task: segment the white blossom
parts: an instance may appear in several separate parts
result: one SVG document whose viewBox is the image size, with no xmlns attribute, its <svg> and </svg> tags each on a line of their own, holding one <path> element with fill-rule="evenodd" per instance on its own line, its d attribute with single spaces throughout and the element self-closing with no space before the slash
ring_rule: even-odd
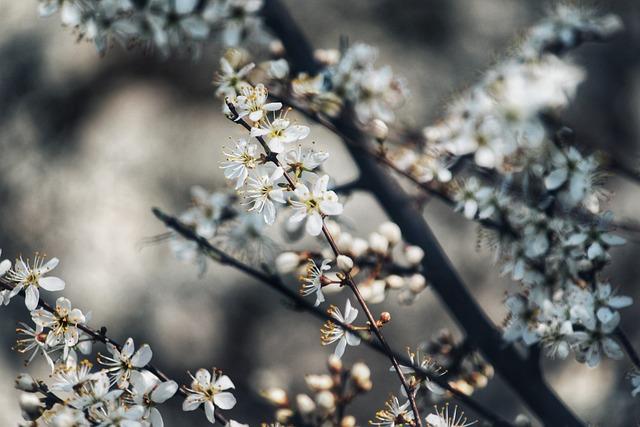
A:
<svg viewBox="0 0 640 427">
<path fill-rule="evenodd" d="M 327 321 L 321 330 L 321 338 L 323 346 L 338 342 L 333 354 L 340 359 L 344 353 L 347 343 L 351 346 L 356 346 L 360 344 L 361 338 L 355 334 L 347 331 L 341 326 L 329 321 Z M 358 310 L 353 307 L 347 298 L 344 315 L 341 312 L 336 306 L 332 305 L 328 311 L 329 315 L 340 322 L 346 325 L 351 325 L 355 320 L 358 314 Z"/>
<path fill-rule="evenodd" d="M 327 191 L 329 179 L 329 175 L 325 175 L 317 179 L 313 185 L 311 190 L 303 183 L 298 183 L 294 191 L 294 194 L 297 200 L 290 200 L 294 212 L 289 221 L 293 224 L 307 219 L 305 230 L 312 236 L 316 236 L 321 233 L 323 222 L 323 216 L 328 215 L 340 215 L 343 210 L 342 204 L 338 201 L 338 197 L 334 191 Z"/>
<path fill-rule="evenodd" d="M 215 423 L 215 407 L 225 410 L 231 409 L 236 405 L 236 400 L 232 393 L 225 390 L 227 390 L 235 388 L 231 380 L 228 376 L 222 374 L 219 370 L 213 369 L 213 378 L 211 373 L 205 369 L 199 369 L 192 378 L 192 383 L 188 390 L 188 395 L 184 401 L 182 407 L 184 411 L 191 411 L 196 409 L 202 404 L 204 405 L 206 416 L 209 422 Z"/>
<path fill-rule="evenodd" d="M 24 261 L 22 257 L 17 260 L 14 266 L 7 275 L 8 279 L 16 283 L 9 297 L 17 295 L 23 289 L 25 293 L 25 304 L 28 310 L 33 310 L 37 307 L 39 299 L 39 288 L 49 291 L 59 291 L 64 289 L 65 283 L 62 279 L 55 277 L 45 277 L 45 275 L 56 267 L 60 261 L 56 258 L 52 258 L 48 262 L 44 263 L 44 257 L 36 254 L 32 266 L 28 260 Z"/>
<path fill-rule="evenodd" d="M 307 264 L 306 275 L 299 277 L 302 284 L 300 288 L 300 294 L 304 296 L 310 295 L 314 293 L 316 294 L 316 300 L 314 305 L 317 306 L 324 302 L 325 298 L 322 291 L 324 272 L 330 270 L 331 268 L 329 259 L 324 259 L 319 267 L 317 265 L 314 260 L 310 258 Z"/>
<path fill-rule="evenodd" d="M 263 137 L 271 151 L 275 153 L 280 153 L 284 151 L 287 144 L 304 139 L 308 136 L 310 130 L 307 126 L 290 124 L 292 123 L 283 116 L 279 116 L 272 121 L 268 119 L 263 120 L 258 127 L 251 128 L 251 137 Z"/>
<path fill-rule="evenodd" d="M 131 374 L 134 370 L 144 368 L 150 361 L 152 357 L 152 350 L 147 344 L 143 344 L 136 352 L 135 350 L 133 338 L 128 338 L 125 342 L 121 349 L 110 343 L 107 344 L 107 349 L 111 355 L 111 357 L 99 354 L 99 362 L 104 365 L 111 378 L 111 383 L 116 384 L 120 388 L 125 389 L 128 385 Z"/>
<path fill-rule="evenodd" d="M 149 420 L 152 427 L 162 427 L 163 423 L 162 416 L 156 406 L 163 403 L 167 400 L 174 396 L 178 388 L 178 384 L 171 380 L 162 382 L 153 374 L 146 370 L 132 372 L 130 381 L 131 387 L 130 392 L 133 403 L 144 408 L 144 418 Z"/>
</svg>

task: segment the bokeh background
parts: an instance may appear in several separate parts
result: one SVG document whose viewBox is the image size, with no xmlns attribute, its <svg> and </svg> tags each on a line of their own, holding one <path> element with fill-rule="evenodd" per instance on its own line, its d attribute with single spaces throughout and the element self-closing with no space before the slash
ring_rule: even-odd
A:
<svg viewBox="0 0 640 427">
<path fill-rule="evenodd" d="M 190 185 L 199 184 L 211 189 L 225 186 L 218 164 L 221 145 L 240 132 L 222 116 L 211 83 L 220 48 L 208 45 L 200 62 L 179 58 L 162 60 L 150 53 L 112 49 L 102 59 L 88 43 L 77 43 L 72 33 L 60 27 L 59 18 L 39 19 L 36 1 L 0 0 L 0 245 L 5 256 L 28 255 L 37 250 L 62 259 L 56 273 L 67 281 L 66 295 L 81 309 L 93 312 L 92 326 L 107 325 L 110 335 L 122 341 L 129 336 L 153 346 L 154 363 L 176 379 L 187 380 L 185 370 L 213 366 L 221 367 L 235 380 L 239 403 L 229 415 L 252 425 L 271 419 L 272 411 L 258 393 L 267 384 L 282 386 L 296 393 L 305 391 L 303 374 L 324 372 L 329 349 L 319 346 L 319 322 L 285 307 L 279 296 L 230 269 L 212 265 L 202 278 L 193 266 L 175 260 L 166 244 L 144 245 L 140 242 L 165 231 L 149 212 L 152 205 L 176 213 L 188 205 Z M 316 47 L 337 47 L 341 36 L 379 46 L 381 60 L 405 77 L 413 95 L 400 114 L 403 120 L 417 127 L 435 120 L 452 94 L 471 83 L 512 45 L 519 35 L 543 14 L 543 2 L 504 0 L 356 0 L 287 1 L 289 9 Z M 601 9 L 621 15 L 627 30 L 606 45 L 587 45 L 572 55 L 590 74 L 564 118 L 578 131 L 578 142 L 614 152 L 631 167 L 636 166 L 640 128 L 640 3 L 633 0 L 601 1 Z M 640 421 L 640 405 L 631 398 L 627 379 L 628 361 L 606 362 L 595 370 L 571 361 L 545 361 L 546 376 L 560 396 L 584 419 L 598 426 L 630 426 Z M 433 200 L 425 211 L 429 222 L 475 296 L 496 323 L 503 319 L 502 296 L 512 284 L 488 267 L 492 254 L 475 246 L 476 227 Z M 430 290 L 426 290 L 412 307 L 401 307 L 391 298 L 376 310 L 388 309 L 394 315 L 386 335 L 397 350 L 427 339 L 443 327 L 457 328 Z M 16 322 L 28 318 L 24 307 L 18 299 L 0 311 L 0 426 L 16 425 L 20 418 L 13 378 L 21 368 L 22 358 L 11 350 Z M 383 357 L 361 347 L 348 350 L 344 361 L 365 360 L 374 370 L 374 391 L 350 409 L 364 424 L 398 386 Z M 615 251 L 609 274 L 613 284 L 638 301 L 639 245 L 632 234 L 628 245 Z M 612 177 L 606 186 L 614 192 L 610 205 L 620 218 L 635 219 L 640 209 L 640 188 L 628 179 Z M 355 195 L 348 204 L 347 213 L 362 235 L 372 231 L 385 216 L 367 195 Z M 525 410 L 498 377 L 475 397 L 510 418 Z M 339 142 L 329 132 L 313 128 L 313 139 L 333 153 L 327 169 L 343 181 L 357 174 Z M 201 412 L 182 414 L 178 397 L 163 410 L 167 426 L 206 425 Z M 637 305 L 623 312 L 623 326 L 640 346 L 639 310 Z M 41 365 L 34 370 L 46 375 Z"/>
</svg>

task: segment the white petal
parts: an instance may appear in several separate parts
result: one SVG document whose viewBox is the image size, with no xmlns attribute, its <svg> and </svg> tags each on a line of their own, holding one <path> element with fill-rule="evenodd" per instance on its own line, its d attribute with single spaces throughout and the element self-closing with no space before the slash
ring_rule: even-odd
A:
<svg viewBox="0 0 640 427">
<path fill-rule="evenodd" d="M 46 273 L 54 269 L 59 263 L 59 259 L 54 257 L 55 258 L 50 259 L 43 267 L 38 270 L 42 274 Z"/>
<path fill-rule="evenodd" d="M 323 222 L 321 217 L 319 213 L 314 212 L 309 215 L 306 225 L 306 231 L 312 236 L 317 236 L 321 233 L 322 229 Z"/>
<path fill-rule="evenodd" d="M 236 400 L 232 393 L 228 392 L 222 392 L 214 395 L 213 399 L 216 406 L 224 410 L 232 409 L 236 404 Z"/>
<path fill-rule="evenodd" d="M 334 354 L 336 357 L 340 359 L 343 355 L 346 347 L 347 342 L 345 337 L 342 337 L 338 342 L 338 343 L 335 349 Z"/>
<path fill-rule="evenodd" d="M 195 377 L 198 382 L 203 385 L 209 385 L 211 381 L 211 375 L 209 371 L 205 369 L 199 369 L 196 373 Z"/>
<path fill-rule="evenodd" d="M 65 283 L 62 279 L 55 277 L 41 277 L 38 281 L 39 286 L 44 289 L 48 291 L 59 291 L 65 289 Z"/>
<path fill-rule="evenodd" d="M 568 170 L 565 168 L 561 168 L 553 171 L 546 177 L 544 181 L 545 183 L 545 187 L 549 190 L 555 190 L 561 186 L 566 182 L 568 174 Z"/>
<path fill-rule="evenodd" d="M 4 275 L 11 267 L 12 263 L 8 260 L 2 260 L 0 263 L 0 277 Z"/>
<path fill-rule="evenodd" d="M 25 290 L 25 304 L 28 310 L 34 310 L 37 306 L 39 299 L 39 292 L 36 286 L 27 286 Z"/>
<path fill-rule="evenodd" d="M 194 9 L 198 2 L 198 0 L 176 0 L 174 1 L 175 7 L 175 12 L 179 14 L 186 14 L 191 13 Z"/>
<path fill-rule="evenodd" d="M 140 368 L 146 366 L 150 361 L 152 357 L 152 351 L 150 347 L 146 344 L 142 345 L 132 357 L 131 362 L 134 367 Z"/>
<path fill-rule="evenodd" d="M 204 404 L 206 417 L 209 422 L 214 423 L 215 423 L 215 411 L 214 404 L 210 401 L 206 401 Z"/>
<path fill-rule="evenodd" d="M 198 408 L 202 402 L 202 400 L 201 396 L 194 394 L 190 394 L 184 401 L 182 407 L 183 411 L 192 411 Z"/>
<path fill-rule="evenodd" d="M 125 343 L 122 348 L 121 353 L 125 357 L 129 358 L 133 355 L 134 349 L 134 342 L 132 338 L 130 336 L 125 342 Z"/>
<path fill-rule="evenodd" d="M 320 208 L 323 213 L 327 215 L 338 215 L 342 214 L 343 210 L 343 205 L 336 201 L 331 201 L 325 200 L 320 202 Z"/>
<path fill-rule="evenodd" d="M 160 384 L 155 388 L 151 394 L 151 398 L 153 402 L 160 403 L 164 403 L 168 399 L 174 396 L 178 388 L 178 384 L 174 381 L 167 381 Z"/>
<path fill-rule="evenodd" d="M 234 385 L 230 378 L 226 375 L 221 375 L 215 382 L 214 386 L 220 390 L 225 390 L 236 387 Z"/>
</svg>

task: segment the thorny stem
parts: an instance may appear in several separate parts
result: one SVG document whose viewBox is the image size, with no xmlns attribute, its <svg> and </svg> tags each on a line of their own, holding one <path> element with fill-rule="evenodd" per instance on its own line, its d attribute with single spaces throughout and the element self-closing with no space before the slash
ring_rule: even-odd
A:
<svg viewBox="0 0 640 427">
<path fill-rule="evenodd" d="M 304 310 L 324 321 L 328 320 L 343 328 L 359 336 L 366 345 L 381 354 L 388 356 L 387 350 L 379 343 L 360 333 L 352 327 L 334 318 L 302 297 L 296 292 L 287 287 L 278 276 L 270 274 L 250 266 L 214 246 L 206 239 L 198 234 L 191 228 L 172 216 L 166 214 L 157 208 L 152 208 L 154 215 L 168 227 L 186 239 L 195 242 L 205 254 L 222 265 L 227 265 L 245 273 L 281 294 L 291 301 L 295 308 Z M 434 382 L 451 393 L 458 400 L 496 426 L 513 427 L 513 425 L 463 393 L 453 387 L 444 380 L 411 361 L 408 357 L 400 354 L 390 349 L 392 356 L 401 364 L 412 368 L 423 377 Z"/>
<path fill-rule="evenodd" d="M 387 342 L 371 311 L 352 278 L 349 272 L 345 272 L 345 281 L 355 296 L 363 310 L 368 320 L 370 329 L 372 330 L 380 342 L 385 352 L 390 360 L 411 404 L 412 409 L 414 416 L 414 422 L 417 427 L 422 427 L 422 422 L 415 399 L 415 395 L 412 389 L 407 382 L 405 377 L 396 358 L 394 357 L 390 347 Z M 296 187 L 295 182 L 284 168 L 274 152 L 268 146 L 262 137 L 258 136 L 256 138 L 264 149 L 268 160 L 283 169 L 285 178 L 292 190 Z M 342 255 L 325 223 L 323 218 L 322 232 L 330 246 L 336 258 Z M 230 120 L 241 125 L 246 129 L 251 131 L 251 126 L 243 119 L 239 118 L 236 110 L 232 103 L 226 101 L 227 105 L 231 113 Z"/>
<path fill-rule="evenodd" d="M 106 335 L 106 329 L 104 326 L 99 330 L 95 330 L 83 324 L 78 324 L 77 328 L 88 334 L 95 341 L 113 345 L 120 351 L 122 350 L 122 346 L 117 342 Z M 169 377 L 160 370 L 151 364 L 147 364 L 144 368 L 151 372 L 164 382 L 172 380 Z M 39 298 L 39 306 L 50 313 L 55 313 L 55 309 L 49 304 L 41 298 Z M 214 414 L 217 420 L 224 425 L 228 424 L 227 419 L 216 410 Z M 3 280 L 0 280 L 0 287 L 1 287 L 7 290 L 12 290 L 13 286 Z M 187 393 L 180 386 L 178 389 L 178 393 L 184 397 L 187 397 Z M 47 389 L 47 396 L 51 395 L 56 396 Z M 24 291 L 22 291 L 18 294 L 24 297 Z"/>
</svg>

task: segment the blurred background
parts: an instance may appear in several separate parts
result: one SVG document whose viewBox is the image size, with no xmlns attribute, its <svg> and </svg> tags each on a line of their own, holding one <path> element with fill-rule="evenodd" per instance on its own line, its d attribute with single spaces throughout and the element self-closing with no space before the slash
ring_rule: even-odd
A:
<svg viewBox="0 0 640 427">
<path fill-rule="evenodd" d="M 189 203 L 189 188 L 196 183 L 210 189 L 226 186 L 218 166 L 222 145 L 241 132 L 222 116 L 211 83 L 220 53 L 217 46 L 208 45 L 200 62 L 177 58 L 164 61 L 150 53 L 113 48 L 101 59 L 89 43 L 77 43 L 74 35 L 60 26 L 59 18 L 40 19 L 36 2 L 0 0 L 0 247 L 9 258 L 39 250 L 62 260 L 55 273 L 66 280 L 65 296 L 84 311 L 92 311 L 92 326 L 107 326 L 110 335 L 121 341 L 132 335 L 137 343 L 148 342 L 154 351 L 153 362 L 173 378 L 187 382 L 186 370 L 215 366 L 224 369 L 235 381 L 239 403 L 228 415 L 253 425 L 272 418 L 272 409 L 258 394 L 267 384 L 281 386 L 295 394 L 306 391 L 303 380 L 306 373 L 323 373 L 330 349 L 319 346 L 319 321 L 285 308 L 279 296 L 230 269 L 212 265 L 201 278 L 195 266 L 176 261 L 166 244 L 141 245 L 144 239 L 165 232 L 149 211 L 153 205 L 178 213 Z M 306 1 L 287 0 L 291 12 L 316 47 L 337 47 L 341 36 L 379 46 L 381 63 L 388 63 L 406 79 L 413 96 L 401 111 L 401 119 L 420 128 L 436 119 L 452 94 L 470 84 L 543 14 L 543 2 L 503 0 L 406 0 L 400 4 L 394 0 Z M 601 10 L 621 15 L 627 29 L 609 44 L 584 46 L 572 55 L 587 69 L 589 78 L 578 90 L 577 100 L 563 118 L 577 130 L 578 141 L 619 154 L 629 166 L 636 167 L 640 129 L 640 3 L 633 0 L 601 1 Z M 594 425 L 627 426 L 640 422 L 640 405 L 630 396 L 629 361 L 606 361 L 594 370 L 573 361 L 544 360 L 546 376 L 557 392 L 581 417 Z M 488 266 L 492 258 L 488 250 L 476 249 L 476 227 L 433 200 L 425 213 L 446 251 L 485 310 L 496 323 L 504 319 L 503 294 L 513 285 Z M 428 288 L 412 307 L 399 306 L 393 297 L 374 310 L 390 310 L 394 318 L 386 333 L 396 350 L 425 341 L 444 327 L 457 328 Z M 18 299 L 0 311 L 0 426 L 16 425 L 20 418 L 13 378 L 21 368 L 22 357 L 11 350 L 16 322 L 28 318 L 25 307 Z M 362 346 L 348 349 L 344 362 L 365 361 L 372 367 L 374 390 L 349 410 L 364 424 L 399 387 L 384 358 Z M 613 253 L 614 261 L 608 270 L 612 284 L 639 302 L 640 247 L 633 241 Z M 614 193 L 609 207 L 621 218 L 636 219 L 640 208 L 640 188 L 629 180 L 613 177 L 606 186 Z M 474 396 L 508 418 L 526 411 L 498 377 Z M 376 228 L 385 215 L 366 194 L 352 197 L 346 212 L 363 237 Z M 339 141 L 322 129 L 312 128 L 313 140 L 333 153 L 327 168 L 340 181 L 357 175 Z M 178 397 L 162 410 L 166 425 L 207 425 L 201 412 L 182 414 Z M 623 324 L 636 346 L 640 346 L 639 303 L 623 311 Z M 46 376 L 43 365 L 32 369 Z"/>
</svg>

